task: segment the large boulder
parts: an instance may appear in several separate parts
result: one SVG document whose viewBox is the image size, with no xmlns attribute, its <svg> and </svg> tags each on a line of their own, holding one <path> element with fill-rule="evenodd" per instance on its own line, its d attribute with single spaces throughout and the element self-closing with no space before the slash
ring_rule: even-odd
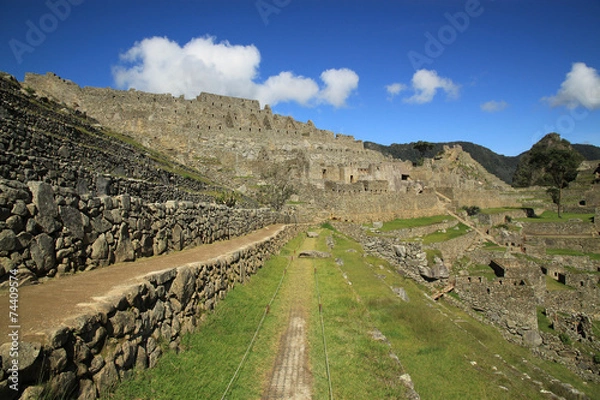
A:
<svg viewBox="0 0 600 400">
<path fill-rule="evenodd" d="M 59 213 L 64 226 L 77 238 L 83 240 L 85 236 L 84 228 L 83 219 L 82 215 L 80 211 L 73 207 L 67 206 L 59 206 Z"/>
<path fill-rule="evenodd" d="M 17 237 L 13 231 L 9 229 L 5 229 L 0 232 L 0 251 L 5 252 L 10 252 L 16 249 L 19 243 Z"/>
<path fill-rule="evenodd" d="M 38 275 L 44 275 L 55 267 L 56 264 L 55 247 L 54 239 L 44 232 L 33 239 L 30 248 L 32 258 L 36 265 Z"/>
<path fill-rule="evenodd" d="M 120 227 L 119 232 L 119 241 L 115 251 L 115 262 L 135 261 L 135 254 L 132 242 L 130 237 L 129 230 L 127 224 L 123 223 Z"/>
<path fill-rule="evenodd" d="M 47 233 L 52 233 L 60 229 L 61 226 L 56 219 L 59 215 L 58 208 L 55 202 L 54 195 L 54 191 L 51 185 L 40 181 L 32 181 L 27 183 L 32 194 L 32 201 L 37 210 L 36 221 Z"/>
<path fill-rule="evenodd" d="M 448 269 L 445 265 L 441 264 L 436 264 L 430 267 L 424 266 L 419 266 L 419 272 L 421 276 L 428 280 L 434 280 L 447 279 L 450 274 Z"/>
</svg>

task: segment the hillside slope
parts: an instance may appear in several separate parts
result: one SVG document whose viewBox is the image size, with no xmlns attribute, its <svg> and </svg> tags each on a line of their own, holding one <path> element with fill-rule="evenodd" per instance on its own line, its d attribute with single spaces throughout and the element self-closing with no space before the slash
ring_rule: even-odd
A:
<svg viewBox="0 0 600 400">
<path fill-rule="evenodd" d="M 212 201 L 214 197 L 210 195 L 224 190 L 191 168 L 181 165 L 165 155 L 141 145 L 130 138 L 100 126 L 94 119 L 24 88 L 11 75 L 1 74 L 0 79 L 0 153 L 3 162 L 0 171 L 0 178 L 24 182 L 38 180 L 58 186 L 74 188 L 81 194 L 112 195 L 127 193 L 151 202 L 162 202 L 168 200 Z"/>
<path fill-rule="evenodd" d="M 432 158 L 442 150 L 444 146 L 459 145 L 489 172 L 495 175 L 508 184 L 512 184 L 514 175 L 521 158 L 529 152 L 522 153 L 517 156 L 505 156 L 497 153 L 483 146 L 469 142 L 458 141 L 454 142 L 450 142 L 432 143 L 434 147 L 423 155 L 428 158 Z M 413 148 L 415 143 L 383 145 L 371 142 L 365 142 L 365 148 L 379 151 L 394 158 L 416 162 L 421 156 L 419 152 Z M 580 153 L 587 161 L 600 160 L 600 147 L 587 144 L 572 144 L 572 147 Z"/>
</svg>

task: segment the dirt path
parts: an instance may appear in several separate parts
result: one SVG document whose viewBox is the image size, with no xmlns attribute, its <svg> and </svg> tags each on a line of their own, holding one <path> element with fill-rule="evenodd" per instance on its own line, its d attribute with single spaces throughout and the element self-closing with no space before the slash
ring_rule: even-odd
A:
<svg viewBox="0 0 600 400">
<path fill-rule="evenodd" d="M 106 296 L 112 288 L 133 283 L 133 281 L 151 272 L 180 266 L 193 262 L 209 260 L 255 242 L 263 240 L 283 229 L 284 225 L 272 225 L 244 236 L 165 255 L 143 259 L 130 263 L 121 263 L 90 271 L 51 280 L 39 285 L 20 287 L 18 309 L 20 329 L 22 340 L 37 339 L 35 333 L 49 328 L 58 327 L 61 322 L 81 312 L 83 308 L 95 302 L 95 298 Z M 0 344 L 7 340 L 9 311 L 8 292 L 4 290 L 0 295 Z"/>
<path fill-rule="evenodd" d="M 309 350 L 307 342 L 308 320 L 314 288 L 314 282 L 313 269 L 311 260 L 294 258 L 287 270 L 287 282 L 281 293 L 281 298 L 285 305 L 284 312 L 289 310 L 289 316 L 286 330 L 279 340 L 279 350 L 262 398 L 263 400 L 272 399 L 312 400 L 312 375 L 309 360 Z M 315 248 L 316 240 L 306 238 L 300 250 L 309 250 Z"/>
</svg>

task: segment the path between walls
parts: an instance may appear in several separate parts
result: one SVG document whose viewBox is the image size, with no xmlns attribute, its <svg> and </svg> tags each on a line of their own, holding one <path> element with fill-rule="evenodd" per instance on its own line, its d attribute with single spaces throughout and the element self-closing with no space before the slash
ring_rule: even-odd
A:
<svg viewBox="0 0 600 400">
<path fill-rule="evenodd" d="M 307 338 L 309 328 L 308 324 L 310 312 L 311 302 L 315 289 L 313 264 L 310 259 L 294 257 L 287 270 L 287 283 L 280 293 L 281 299 L 287 306 L 283 308 L 283 312 L 289 312 L 287 328 L 279 339 L 278 353 L 270 375 L 267 379 L 262 400 L 277 399 L 312 400 L 312 389 L 313 379 L 309 359 L 309 349 Z M 306 238 L 297 253 L 303 250 L 314 250 L 316 246 L 316 239 Z"/>
<path fill-rule="evenodd" d="M 265 239 L 284 229 L 285 225 L 272 225 L 243 236 L 228 240 L 200 246 L 169 254 L 143 259 L 133 262 L 116 264 L 94 270 L 52 279 L 42 284 L 20 287 L 18 294 L 18 310 L 21 340 L 43 340 L 35 333 L 60 326 L 64 321 L 93 307 L 97 301 L 110 293 L 111 289 L 134 284 L 142 277 L 152 272 L 184 265 L 188 263 L 206 261 Z M 0 344 L 8 340 L 9 312 L 0 312 Z M 0 310 L 9 310 L 9 291 L 3 291 L 0 295 Z"/>
</svg>

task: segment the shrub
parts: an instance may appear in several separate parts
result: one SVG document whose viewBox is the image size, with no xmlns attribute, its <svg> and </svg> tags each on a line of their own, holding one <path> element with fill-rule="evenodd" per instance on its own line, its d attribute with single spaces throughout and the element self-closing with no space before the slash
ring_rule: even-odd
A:
<svg viewBox="0 0 600 400">
<path fill-rule="evenodd" d="M 463 206 L 463 208 L 467 213 L 468 216 L 473 216 L 479 214 L 481 210 L 480 207 L 476 206 Z"/>
<path fill-rule="evenodd" d="M 572 343 L 570 336 L 565 333 L 560 333 L 559 336 L 559 338 L 563 344 L 567 345 L 571 345 Z"/>
</svg>

